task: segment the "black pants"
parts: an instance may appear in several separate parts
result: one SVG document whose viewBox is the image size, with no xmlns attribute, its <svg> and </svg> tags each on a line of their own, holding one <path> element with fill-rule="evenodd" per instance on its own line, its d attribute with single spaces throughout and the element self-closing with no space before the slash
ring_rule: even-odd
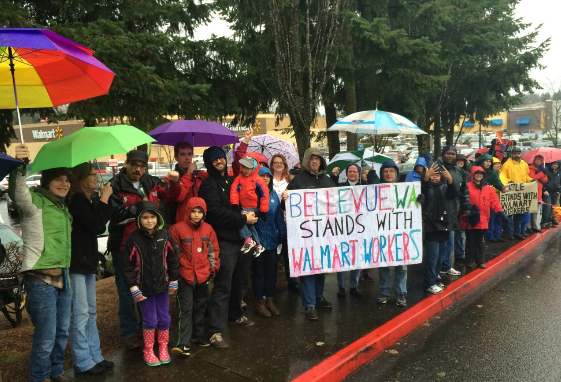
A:
<svg viewBox="0 0 561 382">
<path fill-rule="evenodd" d="M 211 335 L 218 332 L 223 332 L 227 324 L 228 319 L 233 320 L 239 319 L 242 315 L 241 305 L 243 281 L 247 278 L 251 256 L 246 255 L 242 255 L 240 251 L 241 243 L 233 242 L 220 241 L 220 268 L 216 275 L 213 288 L 208 306 L 209 324 L 209 332 Z"/>
<path fill-rule="evenodd" d="M 178 316 L 178 336 L 177 345 L 190 345 L 192 338 L 202 340 L 207 338 L 205 323 L 205 316 L 208 299 L 208 284 L 189 285 L 184 279 L 180 278 L 179 283 L 179 288 L 177 294 Z"/>
<path fill-rule="evenodd" d="M 470 230 L 466 230 L 466 263 L 469 264 L 473 263 L 475 261 L 478 265 L 482 264 L 486 262 L 483 246 L 483 238 L 486 230 L 478 229 L 472 229 Z"/>
<path fill-rule="evenodd" d="M 285 238 L 283 242 L 281 252 L 280 254 L 282 258 L 285 272 L 286 279 L 289 286 L 298 286 L 298 278 L 291 278 L 290 275 L 289 259 L 288 248 L 287 239 Z"/>
<path fill-rule="evenodd" d="M 253 287 L 256 299 L 262 299 L 266 297 L 271 298 L 273 295 L 276 282 L 276 270 L 277 258 L 276 249 L 273 250 L 267 250 L 258 257 L 253 259 L 252 266 L 253 264 Z"/>
</svg>

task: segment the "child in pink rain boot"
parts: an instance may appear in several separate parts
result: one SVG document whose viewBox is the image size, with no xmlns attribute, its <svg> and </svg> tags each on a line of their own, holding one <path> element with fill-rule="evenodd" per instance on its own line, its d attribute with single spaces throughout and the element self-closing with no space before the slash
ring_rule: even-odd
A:
<svg viewBox="0 0 561 382">
<path fill-rule="evenodd" d="M 171 359 L 168 350 L 170 320 L 169 307 L 169 294 L 174 294 L 178 287 L 178 260 L 167 232 L 164 228 L 164 221 L 161 214 L 155 206 L 148 202 L 144 202 L 138 205 L 137 214 L 137 223 L 138 229 L 131 236 L 126 244 L 125 277 L 134 300 L 138 305 L 143 320 L 144 360 L 148 366 L 157 366 L 170 363 Z M 154 351 L 154 344 L 157 340 L 158 346 L 158 357 Z"/>
</svg>

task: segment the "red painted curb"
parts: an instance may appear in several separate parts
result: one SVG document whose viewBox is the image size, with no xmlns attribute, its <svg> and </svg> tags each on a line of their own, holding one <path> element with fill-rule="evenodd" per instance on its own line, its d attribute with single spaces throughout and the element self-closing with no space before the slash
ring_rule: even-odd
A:
<svg viewBox="0 0 561 382">
<path fill-rule="evenodd" d="M 502 273 L 517 263 L 528 253 L 551 239 L 561 228 L 547 230 L 540 234 L 536 234 L 525 240 L 514 245 L 487 263 L 487 269 L 478 269 L 455 281 L 448 286 L 443 293 L 425 298 L 413 306 L 337 352 L 295 378 L 291 382 L 331 382 L 340 381 L 367 363 L 372 361 L 384 351 L 427 321 L 453 304 L 474 293 L 475 290 L 492 279 L 496 275 Z"/>
</svg>

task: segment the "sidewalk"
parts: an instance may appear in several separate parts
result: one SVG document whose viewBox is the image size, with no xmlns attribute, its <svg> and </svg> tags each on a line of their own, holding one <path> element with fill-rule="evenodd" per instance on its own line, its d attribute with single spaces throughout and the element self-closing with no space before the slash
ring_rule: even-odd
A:
<svg viewBox="0 0 561 382">
<path fill-rule="evenodd" d="M 288 291 L 279 292 L 276 298 L 282 313 L 281 317 L 268 319 L 256 317 L 250 307 L 249 314 L 256 322 L 255 327 L 241 328 L 232 326 L 226 335 L 231 347 L 225 350 L 194 348 L 194 355 L 187 359 L 175 358 L 171 365 L 155 368 L 150 368 L 143 365 L 141 352 L 119 350 L 110 354 L 108 358 L 116 363 L 114 372 L 105 376 L 97 378 L 77 378 L 77 380 L 100 381 L 170 381 L 175 379 L 202 381 L 287 381 L 291 380 L 366 334 L 405 311 L 392 304 L 381 306 L 376 304 L 377 281 L 361 281 L 360 287 L 364 295 L 360 299 L 349 296 L 345 299 L 338 299 L 336 295 L 337 289 L 336 275 L 332 274 L 327 276 L 325 297 L 333 303 L 334 307 L 332 311 L 320 312 L 320 320 L 316 322 L 305 321 L 299 297 Z M 410 266 L 408 285 L 409 291 L 408 302 L 410 307 L 425 297 L 422 275 L 422 265 Z M 488 245 L 487 252 L 489 256 L 497 256 L 515 242 Z M 543 246 L 559 230 L 550 230 L 549 232 L 527 240 L 539 242 Z M 376 270 L 370 273 L 377 276 Z"/>
</svg>

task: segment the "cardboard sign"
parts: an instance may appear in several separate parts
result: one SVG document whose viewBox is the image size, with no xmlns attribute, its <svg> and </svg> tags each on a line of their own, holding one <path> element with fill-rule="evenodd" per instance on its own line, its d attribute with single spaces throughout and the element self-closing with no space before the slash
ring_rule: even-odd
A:
<svg viewBox="0 0 561 382">
<path fill-rule="evenodd" d="M 422 215 L 421 206 L 417 201 L 421 187 L 419 182 L 402 183 L 367 185 L 334 188 L 308 189 L 290 191 L 286 204 L 287 230 L 290 273 L 292 277 L 360 269 L 422 263 Z"/>
<path fill-rule="evenodd" d="M 500 199 L 501 205 L 504 211 L 505 215 L 510 215 L 528 213 L 536 213 L 538 210 L 538 187 L 537 182 L 530 182 L 532 183 L 517 184 L 511 183 L 506 186 L 509 191 L 500 193 Z"/>
</svg>

